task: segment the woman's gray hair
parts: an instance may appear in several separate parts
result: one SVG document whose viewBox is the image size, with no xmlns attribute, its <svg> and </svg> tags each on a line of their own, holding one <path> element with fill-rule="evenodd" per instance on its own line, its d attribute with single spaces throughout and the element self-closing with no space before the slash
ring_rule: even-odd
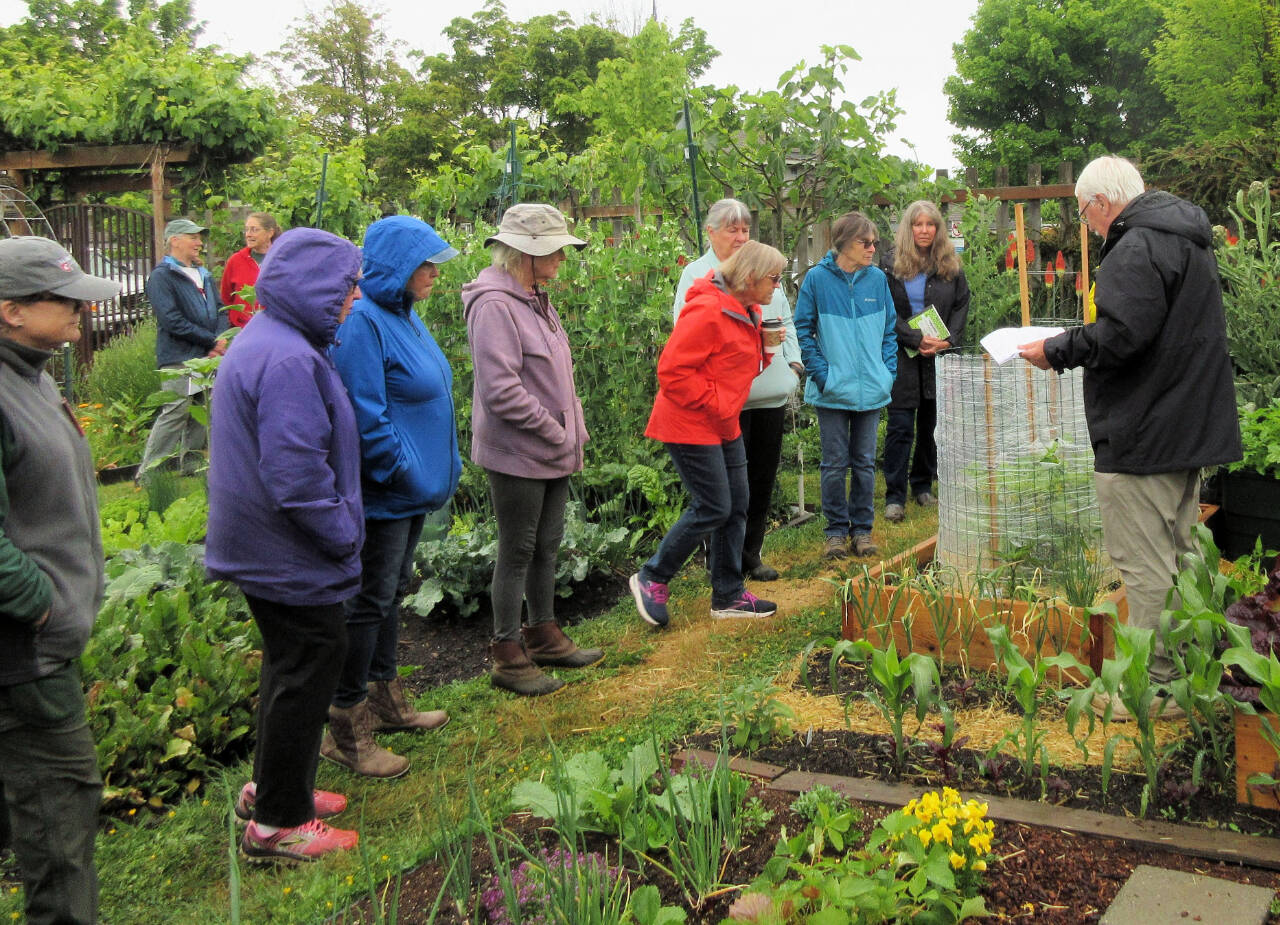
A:
<svg viewBox="0 0 1280 925">
<path fill-rule="evenodd" d="M 1137 169 L 1130 161 L 1114 156 L 1102 156 L 1090 162 L 1082 171 L 1075 185 L 1075 196 L 1090 199 L 1098 195 L 1105 195 L 1113 207 L 1120 208 L 1145 191 L 1145 185 Z"/>
<path fill-rule="evenodd" d="M 710 230 L 718 230 L 729 224 L 741 223 L 750 226 L 752 222 L 751 212 L 745 204 L 738 200 L 731 198 L 724 198 L 714 203 L 707 211 L 706 228 Z"/>
<path fill-rule="evenodd" d="M 503 242 L 495 240 L 489 245 L 492 253 L 492 265 L 515 277 L 519 277 L 521 268 L 529 260 L 530 256 Z"/>
<path fill-rule="evenodd" d="M 782 272 L 786 265 L 786 258 L 772 246 L 753 240 L 747 242 L 721 265 L 720 271 L 730 292 L 735 293 L 742 292 L 765 277 Z"/>
<path fill-rule="evenodd" d="M 837 254 L 841 253 L 852 240 L 879 237 L 874 222 L 862 213 L 857 211 L 852 211 L 841 216 L 832 224 L 831 239 L 831 250 Z"/>
</svg>

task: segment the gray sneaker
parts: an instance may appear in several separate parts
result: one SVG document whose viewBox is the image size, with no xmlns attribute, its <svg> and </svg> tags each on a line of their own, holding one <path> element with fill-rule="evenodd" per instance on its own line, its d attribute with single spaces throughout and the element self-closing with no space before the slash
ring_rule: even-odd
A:
<svg viewBox="0 0 1280 925">
<path fill-rule="evenodd" d="M 904 505 L 897 503 L 888 503 L 885 508 L 885 512 L 884 516 L 887 521 L 897 523 L 904 521 L 905 517 L 905 509 Z"/>
</svg>

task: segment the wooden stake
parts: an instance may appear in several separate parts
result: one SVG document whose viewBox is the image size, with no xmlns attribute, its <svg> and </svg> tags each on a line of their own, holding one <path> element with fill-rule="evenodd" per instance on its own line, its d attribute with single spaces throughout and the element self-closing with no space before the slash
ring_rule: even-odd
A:
<svg viewBox="0 0 1280 925">
<path fill-rule="evenodd" d="M 1083 303 L 1083 322 L 1087 324 L 1096 322 L 1096 307 L 1090 301 L 1088 230 L 1088 224 L 1082 220 L 1080 228 L 1081 248 L 1081 264 L 1080 271 L 1082 283 Z"/>
<path fill-rule="evenodd" d="M 990 517 L 989 524 L 989 547 L 993 557 L 993 566 L 998 558 L 999 542 L 997 484 L 996 476 L 997 456 L 995 435 L 994 398 L 992 382 L 992 360 L 989 354 L 983 352 L 986 424 L 988 504 Z"/>
<path fill-rule="evenodd" d="M 1026 243 L 1024 209 L 1024 203 L 1015 203 L 1016 243 L 1018 253 L 1019 281 L 1022 327 L 1030 327 L 1028 270 L 1026 258 Z"/>
</svg>

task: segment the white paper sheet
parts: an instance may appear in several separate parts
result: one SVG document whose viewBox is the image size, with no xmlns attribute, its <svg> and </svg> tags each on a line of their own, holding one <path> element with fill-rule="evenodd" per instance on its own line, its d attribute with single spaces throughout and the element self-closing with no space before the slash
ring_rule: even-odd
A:
<svg viewBox="0 0 1280 925">
<path fill-rule="evenodd" d="M 1054 336 L 1063 332 L 1063 327 L 1029 326 L 1002 328 L 991 332 L 982 338 L 980 343 L 997 364 L 1001 365 L 1018 356 L 1018 346 Z"/>
</svg>

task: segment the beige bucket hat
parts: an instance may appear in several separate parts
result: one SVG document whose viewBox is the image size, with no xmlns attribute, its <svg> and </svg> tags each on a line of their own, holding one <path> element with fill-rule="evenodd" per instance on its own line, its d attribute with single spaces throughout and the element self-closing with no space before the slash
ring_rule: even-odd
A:
<svg viewBox="0 0 1280 925">
<path fill-rule="evenodd" d="M 569 234 L 567 222 L 563 214 L 550 204 L 516 204 L 506 210 L 501 219 L 498 233 L 486 239 L 484 243 L 487 247 L 495 241 L 501 242 L 525 254 L 533 256 L 544 256 L 555 252 L 569 245 L 581 249 L 586 246 L 586 241 Z"/>
</svg>

